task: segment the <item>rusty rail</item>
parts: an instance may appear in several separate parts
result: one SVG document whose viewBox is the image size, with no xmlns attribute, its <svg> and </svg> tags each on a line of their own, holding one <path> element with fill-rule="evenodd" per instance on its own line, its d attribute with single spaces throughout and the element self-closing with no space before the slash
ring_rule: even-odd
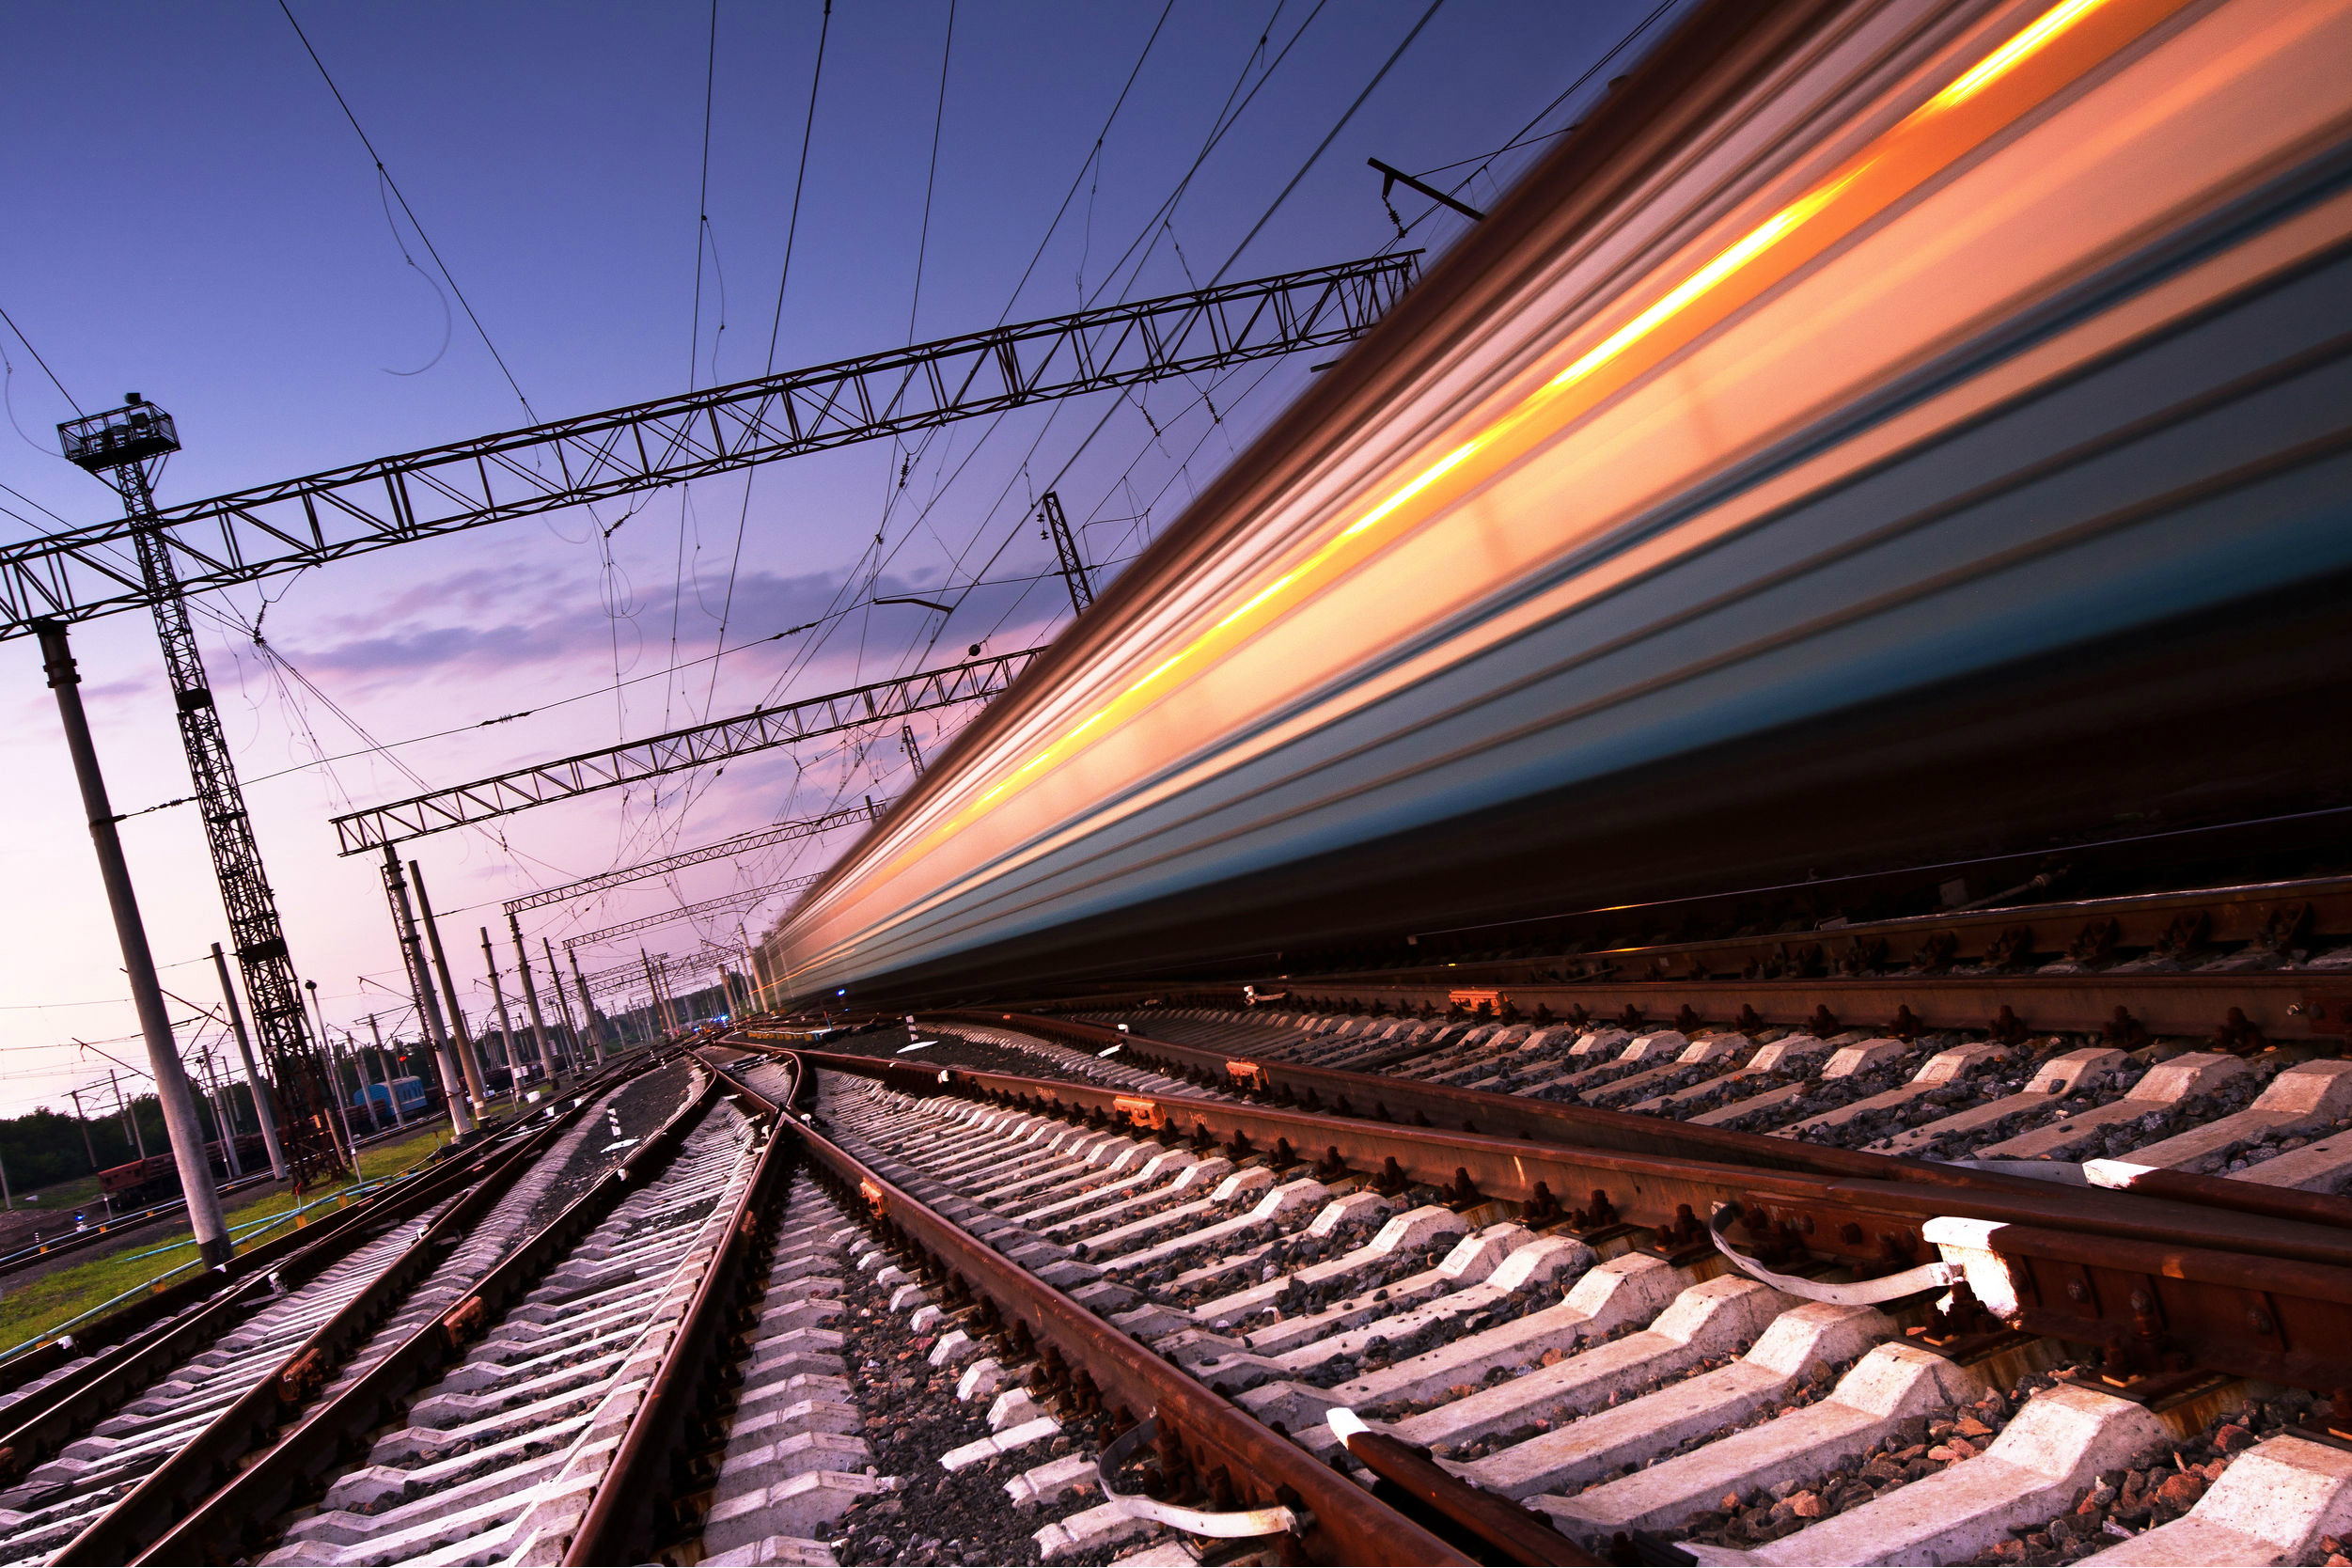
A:
<svg viewBox="0 0 2352 1568">
<path fill-rule="evenodd" d="M 1538 1008 L 1573 1022 L 1645 1028 L 1803 1027 L 1820 1034 L 1858 1027 L 1905 1035 L 1941 1029 L 1986 1030 L 2017 1039 L 2031 1033 L 2089 1033 L 2137 1045 L 2160 1036 L 2211 1039 L 2227 1045 L 2344 1037 L 2352 1014 L 2352 977 L 2286 971 L 2159 974 L 1824 976 L 1806 978 L 1598 979 L 1573 982 L 1480 983 L 1481 999 L 1532 1014 Z M 1317 995 L 1397 1006 L 1447 1008 L 1464 982 L 1316 987 Z"/>
<path fill-rule="evenodd" d="M 409 1398 L 463 1355 L 472 1325 L 489 1322 L 529 1291 L 545 1273 L 634 1189 L 666 1166 L 722 1086 L 714 1074 L 703 1090 L 640 1142 L 605 1180 L 597 1182 L 478 1280 L 457 1309 L 426 1323 L 337 1396 L 313 1408 L 230 1480 L 156 1539 L 135 1561 L 160 1564 L 228 1563 L 246 1560 L 252 1540 L 317 1488 L 319 1481 L 405 1409 Z"/>
<path fill-rule="evenodd" d="M 1041 1379 L 1062 1396 L 1077 1415 L 1097 1419 L 1106 1447 L 1110 1434 L 1156 1416 L 1163 1466 L 1180 1458 L 1220 1508 L 1280 1506 L 1310 1516 L 1303 1544 L 1308 1560 L 1320 1562 L 1441 1564 L 1474 1560 L 1367 1493 L 1184 1372 L 1152 1354 L 1058 1291 L 1006 1259 L 870 1168 L 810 1125 L 795 1124 L 811 1168 L 852 1202 L 868 1208 L 902 1253 L 917 1257 L 970 1322 L 966 1331 L 1001 1333 L 1039 1354 Z"/>
<path fill-rule="evenodd" d="M 1641 1247 L 1670 1259 L 1703 1253 L 1715 1204 L 1738 1202 L 1748 1221 L 1747 1247 L 1762 1259 L 1809 1258 L 1868 1277 L 1937 1257 L 1929 1225 L 1957 1221 L 1999 1227 L 1995 1249 L 2019 1272 L 2110 1258 L 2102 1280 L 2055 1286 L 2081 1310 L 2034 1328 L 2110 1353 L 2128 1376 L 2183 1358 L 2201 1367 L 2321 1389 L 2352 1388 L 2352 1229 L 2228 1213 L 2133 1192 L 2063 1186 L 1951 1167 L 1951 1183 L 1932 1184 L 1687 1158 L 1674 1152 L 1627 1152 L 1488 1134 L 1418 1127 L 1233 1100 L 1152 1095 L 1154 1128 L 1138 1127 L 1132 1091 L 1062 1080 L 903 1066 L 869 1058 L 802 1052 L 812 1065 L 871 1076 L 912 1095 L 957 1095 L 1192 1146 L 1333 1183 L 1357 1176 L 1388 1192 L 1429 1186 L 1458 1208 L 1501 1199 L 1531 1228 L 1561 1227 L 1598 1245 L 1646 1230 Z M 1951 1333 L 1991 1331 L 1972 1318 L 1977 1303 L 1955 1301 Z M 2268 1303 L 2247 1297 L 2254 1277 L 2273 1278 Z M 2277 1331 L 2267 1338 L 2249 1331 L 2255 1311 Z"/>
<path fill-rule="evenodd" d="M 1599 1561 L 1555 1529 L 1548 1521 L 1505 1497 L 1468 1488 L 1424 1451 L 1394 1436 L 1341 1418 L 1353 1414 L 1334 1410 L 1331 1425 L 1341 1448 L 1379 1480 L 1373 1495 L 1391 1490 L 1409 1513 L 1424 1508 L 1450 1527 L 1440 1533 L 1465 1533 L 1487 1559 L 1531 1565 L 1593 1565 Z"/>
<path fill-rule="evenodd" d="M 564 1564 L 588 1564 L 651 1561 L 664 1543 L 658 1539 L 661 1508 L 689 1484 L 682 1472 L 689 1458 L 683 1439 L 697 1405 L 722 1370 L 722 1351 L 755 1264 L 764 1221 L 780 1197 L 781 1175 L 797 1141 L 778 1133 L 792 1093 L 779 1105 L 737 1080 L 722 1078 L 767 1133 L 755 1170 L 729 1215 L 719 1250 L 712 1260 L 565 1553 Z"/>
<path fill-rule="evenodd" d="M 2189 960 L 2231 948 L 2279 954 L 2326 939 L 2352 941 L 2352 877 L 2336 876 L 1948 911 L 1811 929 L 1664 942 L 1609 942 L 1574 953 L 1511 959 L 1453 958 L 1434 949 L 1427 963 L 1290 978 L 1275 982 L 1313 996 L 1445 1005 L 1454 990 L 1493 991 L 1527 1010 L 1553 996 L 1586 996 L 1587 1012 L 1598 1016 L 1623 1008 L 1619 995 L 1656 996 L 1656 1017 L 1672 1017 L 1691 983 L 1769 996 L 1909 969 L 1899 983 L 1932 980 L 1953 966 L 1989 966 L 1991 974 L 1943 977 L 1953 990 L 2050 998 L 2046 1024 L 2018 1010 L 2019 1021 L 2044 1028 L 2099 1028 L 2113 1022 L 2113 1004 L 2139 1015 L 2141 986 L 2152 1012 L 2184 1027 L 2158 1032 L 2200 1033 L 2225 1023 L 2228 1015 L 2177 1018 L 2211 987 L 2171 988 L 2171 980 L 2230 980 L 2266 1008 L 2281 991 L 2311 1005 L 2273 1019 L 2281 1038 L 2344 1035 L 2352 979 L 2320 972 L 2297 975 L 2038 977 L 2027 971 L 2060 959 L 2100 964 L 2144 953 L 2172 953 Z M 2101 1002 L 2109 1007 L 2082 1022 L 2069 1022 Z M 2070 998 L 2066 990 L 2086 980 L 2098 984 Z M 2031 881 L 2013 893 L 2039 891 Z"/>
<path fill-rule="evenodd" d="M 239 1464 L 305 1405 L 398 1301 L 446 1255 L 441 1248 L 468 1231 L 558 1135 L 585 1111 L 577 1106 L 507 1145 L 486 1169 L 476 1169 L 473 1188 L 434 1219 L 386 1270 L 305 1341 L 275 1373 L 254 1385 L 51 1559 L 53 1563 L 128 1563 L 232 1475 Z"/>
<path fill-rule="evenodd" d="M 1659 1154 L 1844 1179 L 2024 1195 L 2038 1183 L 1957 1166 L 1842 1149 L 1646 1116 L 1349 1070 L 1309 1066 L 1266 1058 L 1243 1062 L 1227 1051 L 1181 1044 L 1078 1021 L 996 1011 L 925 1014 L 949 1025 L 961 1020 L 1000 1024 L 1090 1051 L 1116 1043 L 1133 1058 L 1168 1073 L 1239 1091 L 1262 1103 L 1432 1126 L 1454 1126 L 1589 1150 Z M 2273 1189 L 2211 1176 L 2152 1169 L 2134 1176 L 2124 1191 L 2254 1216 L 2352 1231 L 2352 1198 Z"/>
<path fill-rule="evenodd" d="M 481 1165 L 501 1152 L 503 1142 L 488 1140 L 415 1179 L 379 1191 L 313 1227 L 286 1235 L 232 1260 L 226 1271 L 208 1271 L 93 1325 L 100 1331 L 129 1332 L 119 1344 L 39 1391 L 8 1414 L 11 1424 L 0 1437 L 0 1482 L 12 1482 L 50 1457 L 165 1370 L 191 1356 L 273 1294 L 305 1284 L 387 1226 L 399 1223 L 478 1175 Z"/>
</svg>

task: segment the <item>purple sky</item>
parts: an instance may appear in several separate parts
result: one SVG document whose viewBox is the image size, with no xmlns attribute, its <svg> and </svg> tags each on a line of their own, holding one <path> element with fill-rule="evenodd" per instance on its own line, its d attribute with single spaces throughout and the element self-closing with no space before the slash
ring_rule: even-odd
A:
<svg viewBox="0 0 2352 1568">
<path fill-rule="evenodd" d="M 1307 381 L 1306 364 L 1288 360 L 1147 390 L 1083 446 L 1109 395 L 769 467 L 655 494 L 612 535 L 607 572 L 586 514 L 557 514 L 410 546 L 198 601 L 198 627 L 296 958 L 339 1027 L 375 1011 L 411 1033 L 375 862 L 335 855 L 332 813 L 682 724 L 1043 638 L 1068 605 L 1027 507 L 1055 477 L 1089 555 L 1115 571 Z M 0 250 L 0 301 L 86 410 L 138 389 L 175 414 L 186 447 L 161 481 L 165 504 L 528 422 L 515 393 L 456 303 L 446 290 L 276 4 L 12 8 L 0 93 L 8 244 Z M 1214 274 L 1427 8 L 1427 0 L 1175 0 L 1099 153 L 1088 153 L 1162 13 L 1159 3 L 962 5 L 956 12 L 918 302 L 914 295 L 948 6 L 842 0 L 834 10 L 775 364 L 782 369 L 893 345 L 922 338 L 1182 288 Z M 698 335 L 694 328 L 708 6 L 295 6 L 300 20 L 533 408 L 552 418 L 759 374 L 767 359 L 821 8 L 720 3 Z M 1452 183 L 1511 137 L 1651 11 L 1651 4 L 1450 0 L 1228 274 L 1235 278 L 1363 257 L 1396 240 L 1367 155 Z M 143 1060 L 55 716 L 29 639 L 0 649 L 0 742 L 9 761 L 0 869 L 0 1112 L 55 1102 L 107 1067 L 70 1040 Z M 487 1008 L 477 929 L 514 894 L 901 786 L 906 765 L 895 731 L 562 805 L 416 842 L 477 1024 Z M 124 614 L 74 632 L 115 808 L 129 812 L 187 792 L 150 620 Z M 136 818 L 122 830 L 166 987 L 217 1006 L 206 951 L 226 930 L 196 819 L 185 807 Z M 72 411 L 19 343 L 0 333 L 11 368 L 0 457 L 5 538 L 108 516 L 106 491 L 55 456 L 52 426 Z M 818 839 L 541 915 L 535 943 L 822 867 L 842 839 Z M 1153 220 L 1215 123 L 1289 50 L 1160 227 Z M 951 625 L 917 606 L 855 607 L 870 595 L 962 588 L 985 575 Z M 711 660 L 742 519 L 727 644 L 831 615 L 824 628 Z M 1483 204 L 1541 149 L 1500 156 L 1462 193 Z M 1551 131 L 1577 118 L 1623 56 L 1542 121 Z M 652 951 L 693 952 L 697 934 L 682 924 L 645 933 Z M 1465 223 L 1440 212 L 1409 243 L 1441 249 Z M 246 633 L 267 597 L 268 660 Z M 949 732 L 946 717 L 915 725 L 927 750 Z M 1396 211 L 1414 224 L 1430 203 L 1400 190 Z"/>
</svg>

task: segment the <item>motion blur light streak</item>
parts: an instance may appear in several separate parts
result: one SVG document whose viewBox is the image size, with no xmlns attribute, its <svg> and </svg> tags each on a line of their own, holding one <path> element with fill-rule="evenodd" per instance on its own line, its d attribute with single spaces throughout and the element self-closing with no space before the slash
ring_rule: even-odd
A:
<svg viewBox="0 0 2352 1568">
<path fill-rule="evenodd" d="M 1397 516 L 1407 504 L 1482 451 L 1491 458 L 1464 488 L 1492 475 L 1852 232 L 2183 7 L 2185 0 L 2066 0 L 2041 16 L 1814 188 L 1729 245 L 1466 442 L 1454 447 L 1094 713 L 899 855 L 883 874 L 898 871 L 977 820 L 1015 785 L 1069 756 L 1103 723 L 1122 724 L 1164 694 L 1171 672 L 1230 651 L 1372 554 L 1436 515 L 1435 510 Z M 1982 99 L 1979 112 L 1955 120 L 1955 110 Z M 2087 30 L 2081 24 L 2099 12 L 2108 25 Z M 1564 393 L 1582 388 L 1585 397 L 1561 402 Z M 1614 365 L 1619 373 L 1602 381 L 1598 373 Z M 2041 69 L 2021 74 L 2021 68 L 2038 59 Z M 2009 90 L 1986 98 L 2005 81 Z"/>
</svg>

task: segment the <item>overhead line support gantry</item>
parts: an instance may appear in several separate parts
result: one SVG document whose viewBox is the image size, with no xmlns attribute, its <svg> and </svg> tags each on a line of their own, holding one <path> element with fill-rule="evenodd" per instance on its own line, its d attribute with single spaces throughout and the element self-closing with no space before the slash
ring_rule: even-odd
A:
<svg viewBox="0 0 2352 1568">
<path fill-rule="evenodd" d="M 1418 253 L 1405 252 L 1006 326 L 385 458 L 0 547 L 0 640 L 31 634 L 35 620 L 76 621 L 155 603 L 159 598 L 258 580 L 389 546 L 1042 401 L 1198 373 L 1301 350 L 1344 344 L 1368 331 L 1414 281 Z M 146 538 L 177 588 L 126 564 L 122 550 Z"/>
<path fill-rule="evenodd" d="M 942 668 L 759 710 L 733 717 L 542 763 L 333 818 L 345 855 L 757 751 L 968 701 L 988 699 L 1003 692 L 1042 649 L 1034 648 L 982 657 Z"/>
<path fill-rule="evenodd" d="M 629 883 L 811 837 L 838 826 L 878 819 L 890 803 L 868 798 L 858 804 L 806 820 L 774 823 L 716 842 L 556 886 L 536 890 L 503 903 L 503 912 L 511 917 L 548 905 L 594 895 Z"/>
</svg>

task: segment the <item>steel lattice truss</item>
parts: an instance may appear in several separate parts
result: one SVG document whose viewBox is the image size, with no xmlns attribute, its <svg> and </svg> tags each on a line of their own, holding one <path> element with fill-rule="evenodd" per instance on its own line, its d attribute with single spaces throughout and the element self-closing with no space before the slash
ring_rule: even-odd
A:
<svg viewBox="0 0 2352 1568">
<path fill-rule="evenodd" d="M 869 800 L 808 820 L 776 823 L 721 841 L 550 888 L 537 890 L 504 903 L 503 913 L 512 916 L 551 904 L 597 894 L 625 884 L 811 837 L 837 826 L 877 819 L 890 803 Z"/>
<path fill-rule="evenodd" d="M 716 915 L 744 913 L 773 897 L 801 890 L 814 884 L 823 873 L 808 873 L 758 888 L 735 892 L 690 905 L 651 915 L 568 939 L 565 946 L 567 951 L 624 936 L 672 922 Z"/>
<path fill-rule="evenodd" d="M 1300 272 L 1013 325 L 395 456 L 162 510 L 160 534 L 179 586 L 191 592 L 265 578 L 376 549 L 896 433 L 902 434 L 1032 402 L 1211 370 L 1249 360 L 1349 342 L 1372 327 L 1415 278 L 1415 253 Z M 126 519 L 0 548 L 0 639 L 29 634 L 33 619 L 80 620 L 152 603 L 153 591 L 130 552 L 134 524 Z"/>
<path fill-rule="evenodd" d="M 515 771 L 332 819 L 345 855 L 543 805 L 876 722 L 989 698 L 1002 693 L 1041 649 L 1030 648 L 803 700 Z"/>
<path fill-rule="evenodd" d="M 722 972 L 731 967 L 741 973 L 741 954 L 733 949 L 705 943 L 695 954 L 682 959 L 667 955 L 653 955 L 651 962 L 671 976 L 693 976 L 707 972 Z M 644 978 L 644 960 L 632 960 L 600 970 L 588 971 L 583 977 L 592 991 L 608 989 L 617 983 L 633 982 L 641 988 Z"/>
</svg>

